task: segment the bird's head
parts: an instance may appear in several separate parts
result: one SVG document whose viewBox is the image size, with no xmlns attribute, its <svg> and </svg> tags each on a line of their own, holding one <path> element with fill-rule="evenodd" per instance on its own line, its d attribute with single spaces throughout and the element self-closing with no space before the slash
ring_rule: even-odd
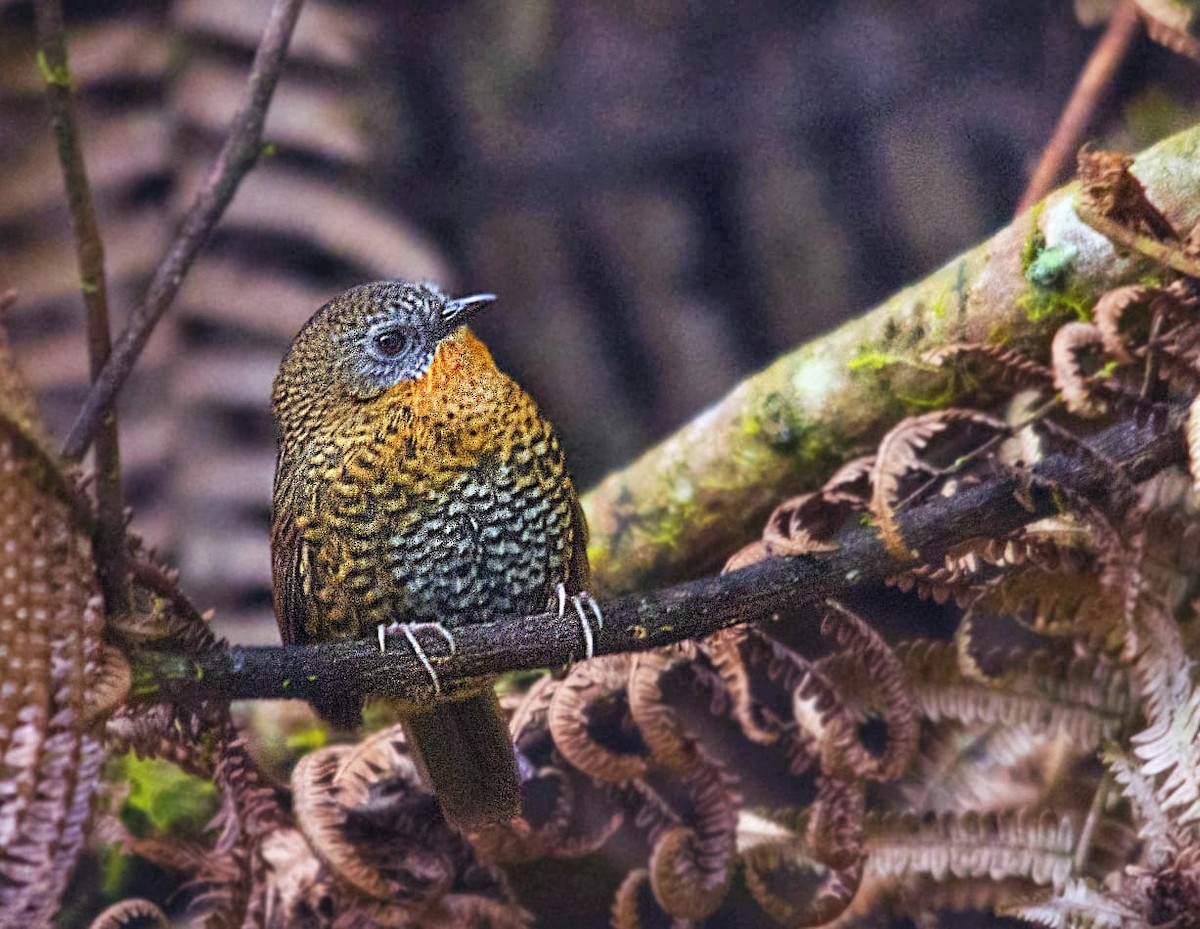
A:
<svg viewBox="0 0 1200 929">
<path fill-rule="evenodd" d="M 274 401 L 277 411 L 296 390 L 368 401 L 402 382 L 418 380 L 429 371 L 441 342 L 449 337 L 496 297 L 486 293 L 452 300 L 432 284 L 385 281 L 351 287 L 320 308 L 297 334 L 275 380 Z"/>
</svg>

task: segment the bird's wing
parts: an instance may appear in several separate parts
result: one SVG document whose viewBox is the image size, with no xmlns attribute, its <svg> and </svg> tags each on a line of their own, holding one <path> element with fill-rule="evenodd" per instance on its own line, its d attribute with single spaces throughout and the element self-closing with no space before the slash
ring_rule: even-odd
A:
<svg viewBox="0 0 1200 929">
<path fill-rule="evenodd" d="M 572 548 L 566 586 L 569 593 L 576 593 L 586 590 L 590 581 L 590 567 L 587 554 L 589 532 L 585 515 L 578 496 L 572 487 L 571 492 L 573 500 L 571 519 L 572 527 Z"/>
<path fill-rule="evenodd" d="M 283 644 L 297 644 L 308 640 L 304 631 L 307 606 L 310 599 L 308 593 L 312 588 L 312 551 L 299 524 L 295 519 L 277 516 L 273 523 L 271 544 L 274 609 Z"/>
</svg>

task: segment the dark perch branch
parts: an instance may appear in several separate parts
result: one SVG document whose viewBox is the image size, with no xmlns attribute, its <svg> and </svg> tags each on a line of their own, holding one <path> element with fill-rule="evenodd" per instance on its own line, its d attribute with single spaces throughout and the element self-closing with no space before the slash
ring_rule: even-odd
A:
<svg viewBox="0 0 1200 929">
<path fill-rule="evenodd" d="M 1050 140 L 1047 144 L 1014 213 L 1019 215 L 1050 192 L 1069 164 L 1073 164 L 1075 155 L 1092 120 L 1103 93 L 1110 84 L 1138 29 L 1140 19 L 1136 4 L 1131 0 L 1122 0 L 1112 12 L 1107 28 L 1082 70 Z"/>
<path fill-rule="evenodd" d="M 74 107 L 62 9 L 60 0 L 38 0 L 35 7 L 39 67 L 45 80 L 53 133 L 64 180 L 80 272 L 82 294 L 86 310 L 89 358 L 92 378 L 96 378 L 110 355 L 111 345 L 103 241 L 93 204 Z M 94 535 L 97 570 L 107 612 L 111 615 L 126 615 L 132 606 L 125 568 L 125 520 L 116 411 L 110 406 L 98 423 L 96 433 L 96 489 L 98 521 Z"/>
<path fill-rule="evenodd" d="M 775 622 L 781 613 L 839 597 L 860 586 L 877 583 L 913 565 L 892 559 L 872 528 L 858 528 L 842 536 L 839 549 L 823 556 L 769 559 L 742 570 L 657 591 L 612 599 L 602 604 L 606 624 L 596 639 L 596 654 L 643 650 L 709 634 L 740 622 Z M 193 656 L 146 652 L 134 655 L 134 699 L 158 701 L 303 697 L 335 687 L 343 691 L 428 699 L 429 676 L 400 638 L 393 636 L 384 655 L 373 641 L 286 647 L 235 647 Z M 1179 425 L 1161 429 L 1124 423 L 1104 431 L 1091 444 L 1101 454 L 1085 463 L 1077 457 L 1053 456 L 1035 466 L 1033 476 L 1007 476 L 903 512 L 900 522 L 906 543 L 919 552 L 922 563 L 939 563 L 950 547 L 974 537 L 996 537 L 1060 511 L 1052 485 L 1066 485 L 1086 496 L 1103 496 L 1111 486 L 1111 473 L 1093 463 L 1108 460 L 1120 464 L 1133 481 L 1145 480 L 1168 465 L 1186 460 Z M 439 636 L 430 634 L 425 642 L 446 693 L 470 677 L 516 670 L 561 666 L 581 657 L 581 632 L 572 611 L 562 620 L 549 613 L 457 628 L 457 654 L 447 657 Z"/>
<path fill-rule="evenodd" d="M 262 147 L 262 129 L 269 104 L 285 60 L 287 49 L 303 0 L 276 0 L 257 50 L 243 98 L 208 179 L 192 205 L 179 232 L 153 276 L 142 302 L 134 309 L 109 358 L 93 384 L 64 444 L 62 457 L 76 462 L 85 454 L 99 426 L 133 368 L 155 325 L 173 300 L 197 254 L 232 199 L 241 182 L 257 160 Z"/>
</svg>

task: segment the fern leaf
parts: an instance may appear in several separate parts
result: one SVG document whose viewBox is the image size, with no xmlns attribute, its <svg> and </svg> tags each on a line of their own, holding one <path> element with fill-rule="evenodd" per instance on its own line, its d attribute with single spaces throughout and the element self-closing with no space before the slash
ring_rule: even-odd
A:
<svg viewBox="0 0 1200 929">
<path fill-rule="evenodd" d="M 1056 668 L 1043 656 L 1034 656 L 1017 669 L 987 685 L 966 676 L 958 669 L 954 643 L 915 641 L 896 648 L 920 713 L 932 720 L 952 719 L 967 724 L 1000 724 L 1028 729 L 1043 735 L 1067 735 L 1080 751 L 1096 747 L 1103 739 L 1113 735 L 1126 718 L 1130 702 L 1128 677 L 1120 668 L 1097 657 L 1078 658 L 1070 662 L 1066 669 Z"/>
<path fill-rule="evenodd" d="M 1200 691 L 1193 690 L 1184 704 L 1176 708 L 1169 709 L 1147 729 L 1134 735 L 1131 740 L 1135 754 L 1141 762 L 1140 770 L 1143 775 L 1156 780 L 1155 795 L 1164 813 L 1171 814 L 1177 836 L 1185 842 L 1195 837 L 1196 829 L 1190 829 L 1181 834 L 1179 828 L 1200 822 Z"/>
<path fill-rule="evenodd" d="M 909 815 L 889 817 L 869 823 L 867 844 L 868 858 L 867 874 L 872 878 L 900 880 L 923 877 L 941 880 L 986 878 L 995 881 L 1018 878 L 1057 888 L 1064 888 L 1072 873 L 1076 834 L 1069 819 L 1050 812 L 1009 812 L 1000 814 L 950 813 L 920 817 Z"/>
<path fill-rule="evenodd" d="M 888 433 L 879 444 L 872 472 L 872 495 L 869 506 L 878 526 L 880 537 L 895 558 L 910 559 L 914 556 L 901 537 L 896 514 L 905 480 L 913 473 L 928 475 L 936 470 L 923 458 L 934 438 L 953 429 L 952 436 L 960 440 L 982 434 L 984 442 L 1008 431 L 1008 426 L 1001 420 L 977 411 L 961 409 L 947 409 L 905 419 Z M 978 448 L 981 442 L 975 442 L 974 447 Z"/>
<path fill-rule="evenodd" d="M 1019 918 L 1052 929 L 1142 929 L 1148 925 L 1135 911 L 1119 901 L 1093 888 L 1092 883 L 1082 880 L 1073 880 L 1055 895 L 1036 903 L 1015 905 L 1001 908 L 998 914 Z"/>
<path fill-rule="evenodd" d="M 1190 475 L 1192 476 L 1194 492 L 1200 493 L 1200 396 L 1196 397 L 1189 407 L 1187 419 L 1186 432 Z"/>
<path fill-rule="evenodd" d="M 1111 749 L 1104 754 L 1104 759 L 1114 779 L 1133 808 L 1134 821 L 1138 828 L 1138 836 L 1145 844 L 1141 859 L 1142 864 L 1150 869 L 1164 865 L 1174 850 L 1174 826 L 1155 796 L 1153 781 L 1134 762 L 1130 756 L 1117 749 Z"/>
</svg>

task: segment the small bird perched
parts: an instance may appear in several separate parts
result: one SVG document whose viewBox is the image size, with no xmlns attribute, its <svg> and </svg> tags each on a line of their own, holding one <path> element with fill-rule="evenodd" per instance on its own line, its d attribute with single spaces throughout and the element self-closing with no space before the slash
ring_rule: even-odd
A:
<svg viewBox="0 0 1200 929">
<path fill-rule="evenodd" d="M 279 445 L 274 487 L 272 549 L 275 610 L 285 644 L 367 637 L 398 625 L 439 688 L 436 674 L 413 633 L 433 627 L 452 645 L 455 625 L 547 610 L 557 602 L 560 616 L 569 595 L 582 622 L 588 653 L 592 638 L 584 603 L 602 620 L 584 590 L 588 576 L 585 521 L 554 430 L 525 391 L 497 368 L 486 346 L 463 325 L 495 297 L 484 294 L 451 301 L 432 285 L 390 281 L 352 287 L 320 308 L 296 336 L 274 381 L 272 406 L 278 428 Z M 402 710 L 411 750 L 449 821 L 464 830 L 511 819 L 519 810 L 519 780 L 513 747 L 490 680 L 481 680 L 473 693 Z M 359 700 L 331 694 L 316 709 L 334 722 L 354 724 L 360 713 Z"/>
</svg>

